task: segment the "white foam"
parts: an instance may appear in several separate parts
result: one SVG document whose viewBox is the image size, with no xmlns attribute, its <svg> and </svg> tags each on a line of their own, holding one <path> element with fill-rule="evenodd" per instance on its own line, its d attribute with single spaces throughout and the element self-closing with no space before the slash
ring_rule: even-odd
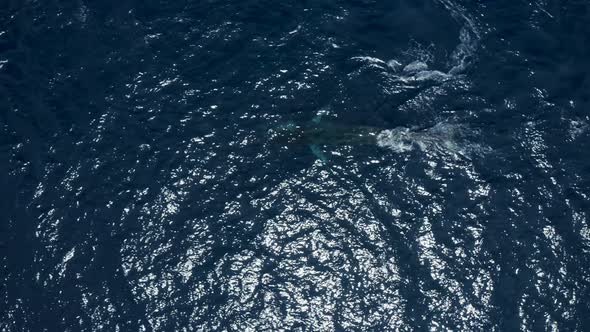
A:
<svg viewBox="0 0 590 332">
<path fill-rule="evenodd" d="M 413 78 L 418 81 L 424 81 L 428 80 L 440 82 L 450 79 L 453 76 L 450 74 L 444 73 L 440 71 L 436 70 L 428 70 L 424 71 L 421 71 L 415 74 Z"/>
<path fill-rule="evenodd" d="M 411 63 L 404 67 L 403 71 L 407 73 L 414 73 L 424 71 L 428 69 L 428 65 L 425 63 L 421 61 L 415 61 Z"/>
<path fill-rule="evenodd" d="M 353 57 L 350 59 L 357 60 L 358 60 L 369 63 L 369 64 L 373 64 L 381 66 L 387 66 L 388 64 L 384 61 L 378 58 L 367 56 L 355 56 L 357 57 Z"/>
<path fill-rule="evenodd" d="M 386 148 L 399 153 L 413 151 L 416 147 L 425 152 L 438 152 L 455 154 L 464 152 L 465 149 L 460 146 L 459 142 L 461 139 L 462 133 L 466 130 L 463 126 L 455 124 L 444 123 L 440 123 L 427 129 L 415 130 L 405 127 L 399 127 L 392 129 L 384 130 L 379 133 L 377 137 L 377 145 L 381 147 Z"/>
<path fill-rule="evenodd" d="M 407 65 L 402 70 L 403 74 L 397 75 L 394 74 L 390 76 L 397 80 L 407 83 L 414 81 L 431 81 L 442 82 L 452 78 L 452 75 L 443 72 L 438 70 L 430 70 L 428 66 L 425 62 L 419 61 L 413 61 Z M 395 70 L 402 64 L 394 60 L 390 60 L 388 63 L 389 67 Z"/>
<path fill-rule="evenodd" d="M 388 67 L 395 71 L 397 71 L 398 68 L 402 66 L 402 64 L 396 60 L 392 59 L 387 62 Z"/>
</svg>

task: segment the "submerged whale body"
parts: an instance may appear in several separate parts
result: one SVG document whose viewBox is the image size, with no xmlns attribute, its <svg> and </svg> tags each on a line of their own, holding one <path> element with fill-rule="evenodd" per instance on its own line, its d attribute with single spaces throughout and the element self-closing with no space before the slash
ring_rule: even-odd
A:
<svg viewBox="0 0 590 332">
<path fill-rule="evenodd" d="M 376 137 L 383 129 L 374 127 L 356 126 L 349 126 L 333 123 L 326 122 L 322 123 L 299 124 L 292 122 L 288 122 L 270 130 L 271 140 L 282 143 L 297 144 L 337 145 L 350 145 L 377 144 Z"/>
<path fill-rule="evenodd" d="M 440 123 L 428 128 L 418 128 L 398 127 L 391 129 L 367 126 L 353 126 L 324 121 L 315 120 L 310 123 L 300 124 L 293 122 L 287 122 L 269 130 L 270 139 L 273 143 L 283 145 L 307 145 L 315 156 L 326 163 L 327 159 L 319 146 L 345 146 L 372 145 L 398 152 L 406 152 L 418 148 L 423 151 L 439 151 L 460 152 L 456 141 L 463 130 L 463 126 L 446 123 Z"/>
</svg>

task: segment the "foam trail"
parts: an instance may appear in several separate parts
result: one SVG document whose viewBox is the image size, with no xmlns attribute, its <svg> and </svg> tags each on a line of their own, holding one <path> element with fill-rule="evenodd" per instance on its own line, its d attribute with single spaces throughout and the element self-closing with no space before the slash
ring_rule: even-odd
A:
<svg viewBox="0 0 590 332">
<path fill-rule="evenodd" d="M 382 130 L 377 136 L 377 145 L 384 148 L 387 148 L 396 152 L 405 152 L 413 150 L 417 147 L 424 152 L 432 152 L 463 153 L 462 149 L 459 144 L 459 140 L 462 138 L 464 130 L 463 126 L 447 123 L 440 123 L 430 128 L 416 131 L 405 127 L 399 127 L 392 129 Z"/>
<path fill-rule="evenodd" d="M 462 25 L 459 35 L 459 43 L 451 53 L 448 60 L 449 67 L 448 71 L 435 70 L 428 68 L 429 55 L 423 56 L 418 56 L 418 59 L 404 66 L 398 61 L 394 59 L 387 61 L 371 56 L 359 56 L 350 58 L 366 63 L 368 67 L 378 68 L 384 70 L 388 69 L 394 73 L 392 77 L 402 82 L 407 83 L 418 81 L 431 81 L 442 82 L 461 74 L 469 66 L 476 54 L 480 38 L 481 40 L 480 32 L 475 20 L 469 16 L 464 8 L 460 5 L 448 0 L 437 0 L 450 14 L 454 19 Z M 398 69 L 403 68 L 401 72 Z"/>
<path fill-rule="evenodd" d="M 459 37 L 460 42 L 451 55 L 454 65 L 449 71 L 449 74 L 453 75 L 462 72 L 468 65 L 470 61 L 469 59 L 476 51 L 478 42 L 480 38 L 479 30 L 476 25 L 473 19 L 469 17 L 461 6 L 448 0 L 438 0 L 451 14 L 457 21 L 463 21 L 464 25 L 461 29 Z"/>
</svg>

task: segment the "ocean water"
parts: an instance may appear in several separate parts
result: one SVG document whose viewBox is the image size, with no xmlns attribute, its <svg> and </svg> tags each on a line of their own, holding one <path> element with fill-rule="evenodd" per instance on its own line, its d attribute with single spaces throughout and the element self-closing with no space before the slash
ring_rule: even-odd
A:
<svg viewBox="0 0 590 332">
<path fill-rule="evenodd" d="M 448 0 L 182 1 L 163 0 L 67 1 L 3 0 L 0 9 L 0 331 L 590 331 L 590 2 L 577 0 L 485 1 Z"/>
</svg>

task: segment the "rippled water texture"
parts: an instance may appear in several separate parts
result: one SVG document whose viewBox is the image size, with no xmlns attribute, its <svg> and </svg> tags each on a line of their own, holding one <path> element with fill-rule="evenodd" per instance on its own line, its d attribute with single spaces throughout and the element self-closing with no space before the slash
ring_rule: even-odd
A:
<svg viewBox="0 0 590 332">
<path fill-rule="evenodd" d="M 161 1 L 0 1 L 0 301 L 0 331 L 590 331 L 590 133 L 590 6 L 587 1 L 332 0 L 296 1 L 245 0 Z M 286 139 L 274 139 L 276 132 L 288 132 Z"/>
</svg>

